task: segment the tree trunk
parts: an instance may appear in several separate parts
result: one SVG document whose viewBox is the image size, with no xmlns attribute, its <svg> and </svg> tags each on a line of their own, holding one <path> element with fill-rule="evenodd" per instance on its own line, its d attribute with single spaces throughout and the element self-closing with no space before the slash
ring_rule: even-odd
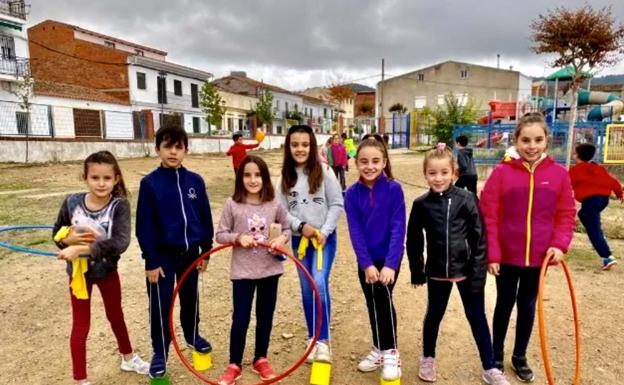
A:
<svg viewBox="0 0 624 385">
<path fill-rule="evenodd" d="M 569 169 L 570 167 L 573 148 L 574 142 L 574 128 L 576 120 L 577 115 L 578 103 L 578 91 L 581 85 L 577 84 L 573 84 L 571 89 L 572 93 L 572 102 L 570 111 L 569 122 L 567 137 L 567 145 L 565 154 L 566 158 L 566 168 Z M 556 105 L 555 107 L 554 114 L 556 114 Z"/>
</svg>

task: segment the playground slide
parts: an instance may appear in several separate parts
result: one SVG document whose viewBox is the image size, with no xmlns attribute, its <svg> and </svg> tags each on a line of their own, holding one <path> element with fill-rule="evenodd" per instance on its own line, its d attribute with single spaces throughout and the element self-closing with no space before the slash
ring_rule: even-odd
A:
<svg viewBox="0 0 624 385">
<path fill-rule="evenodd" d="M 578 99 L 578 106 L 586 105 L 599 104 L 601 106 L 590 109 L 586 120 L 595 121 L 600 121 L 606 118 L 616 119 L 619 115 L 624 113 L 624 102 L 616 95 L 611 93 L 583 90 L 579 90 Z"/>
</svg>

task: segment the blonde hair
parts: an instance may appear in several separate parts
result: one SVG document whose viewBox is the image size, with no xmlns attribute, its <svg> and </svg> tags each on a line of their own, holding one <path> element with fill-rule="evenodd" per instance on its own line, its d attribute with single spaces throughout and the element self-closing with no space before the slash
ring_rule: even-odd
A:
<svg viewBox="0 0 624 385">
<path fill-rule="evenodd" d="M 457 169 L 455 157 L 451 151 L 446 145 L 445 143 L 439 143 L 435 148 L 427 152 L 424 159 L 423 164 L 423 173 L 427 174 L 426 173 L 427 167 L 429 163 L 432 159 L 448 159 L 453 171 Z"/>
</svg>

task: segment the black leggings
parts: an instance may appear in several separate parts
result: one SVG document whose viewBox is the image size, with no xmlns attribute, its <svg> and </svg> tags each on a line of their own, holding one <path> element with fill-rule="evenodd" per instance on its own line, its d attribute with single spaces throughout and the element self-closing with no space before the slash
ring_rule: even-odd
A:
<svg viewBox="0 0 624 385">
<path fill-rule="evenodd" d="M 536 267 L 520 267 L 508 265 L 500 265 L 500 274 L 496 278 L 497 298 L 493 321 L 493 348 L 496 355 L 503 355 L 505 339 L 513 307 L 517 304 L 516 334 L 513 355 L 519 357 L 525 357 L 534 324 L 536 302 L 540 269 Z"/>
<path fill-rule="evenodd" d="M 267 357 L 268 348 L 271 334 L 273 317 L 277 298 L 279 275 L 259 279 L 248 279 L 232 280 L 233 290 L 233 307 L 232 324 L 230 338 L 230 363 L 235 363 L 240 367 L 242 363 L 248 327 L 250 321 L 252 305 L 255 291 L 257 292 L 256 301 L 256 325 L 254 362 L 263 357 Z"/>
<path fill-rule="evenodd" d="M 481 359 L 483 369 L 487 370 L 494 367 L 491 337 L 485 314 L 484 301 L 484 292 L 472 293 L 470 280 L 467 279 L 456 283 L 458 288 L 463 305 L 465 314 L 471 328 L 473 336 L 478 348 Z M 428 296 L 428 305 L 423 327 L 423 357 L 435 357 L 436 344 L 440 325 L 446 310 L 448 302 L 454 282 L 434 280 L 429 278 L 427 282 Z"/>
<path fill-rule="evenodd" d="M 397 321 L 395 308 L 393 304 L 392 297 L 393 289 L 400 271 L 396 271 L 395 278 L 395 283 L 385 286 L 378 283 L 371 285 L 366 282 L 364 271 L 358 268 L 358 275 L 360 282 L 366 301 L 372 333 L 374 346 L 380 350 L 397 349 Z"/>
</svg>

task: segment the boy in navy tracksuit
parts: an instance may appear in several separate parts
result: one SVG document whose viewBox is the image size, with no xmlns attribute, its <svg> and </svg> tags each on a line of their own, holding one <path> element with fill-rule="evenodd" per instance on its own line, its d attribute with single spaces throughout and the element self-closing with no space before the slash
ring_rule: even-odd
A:
<svg viewBox="0 0 624 385">
<path fill-rule="evenodd" d="M 151 336 L 153 353 L 150 369 L 150 377 L 161 377 L 165 375 L 169 346 L 171 339 L 168 326 L 168 316 L 175 282 L 180 279 L 185 270 L 203 253 L 211 249 L 213 238 L 213 226 L 209 202 L 206 192 L 205 184 L 201 176 L 182 167 L 182 162 L 188 150 L 188 138 L 186 133 L 181 127 L 161 128 L 156 134 L 156 150 L 161 160 L 161 165 L 141 180 L 137 208 L 136 233 L 145 261 L 146 277 L 150 307 Z M 198 352 L 205 353 L 212 351 L 211 344 L 198 334 L 199 317 L 197 303 L 197 289 L 198 271 L 194 270 L 186 279 L 179 293 L 180 305 L 180 319 L 186 343 Z M 197 269 L 204 272 L 208 261 L 206 259 Z"/>
</svg>

